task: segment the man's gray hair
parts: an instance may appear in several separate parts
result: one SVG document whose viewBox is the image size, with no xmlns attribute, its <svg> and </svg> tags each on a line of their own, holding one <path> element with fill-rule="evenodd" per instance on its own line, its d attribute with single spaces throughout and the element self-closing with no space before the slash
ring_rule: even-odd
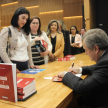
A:
<svg viewBox="0 0 108 108">
<path fill-rule="evenodd" d="M 108 37 L 106 33 L 104 33 L 106 32 L 101 29 L 99 29 L 95 28 L 97 29 L 92 29 L 87 31 L 84 35 L 82 40 L 85 42 L 86 47 L 92 50 L 93 50 L 93 49 L 96 44 L 98 46 L 100 50 L 106 50 L 104 49 L 108 48 Z"/>
</svg>

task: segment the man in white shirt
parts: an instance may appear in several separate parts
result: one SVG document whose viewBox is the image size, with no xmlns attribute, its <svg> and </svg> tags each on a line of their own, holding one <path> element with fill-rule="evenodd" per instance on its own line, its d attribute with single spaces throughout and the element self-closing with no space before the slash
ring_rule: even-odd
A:
<svg viewBox="0 0 108 108">
<path fill-rule="evenodd" d="M 96 63 L 95 65 L 80 67 L 81 68 L 73 67 L 72 66 L 69 68 L 69 72 L 66 73 L 62 72 L 58 74 L 59 77 L 63 77 L 62 82 L 69 87 L 74 91 L 79 94 L 83 94 L 78 100 L 78 105 L 83 108 L 108 108 L 108 37 L 106 33 L 103 30 L 99 29 L 92 29 L 88 31 L 87 31 L 83 37 L 83 47 L 85 50 L 86 55 L 90 55 L 89 56 L 93 62 L 94 60 Z M 79 74 L 77 73 L 82 73 L 82 75 L 88 75 L 90 76 L 83 80 L 82 78 L 78 77 L 77 77 L 73 74 Z"/>
</svg>

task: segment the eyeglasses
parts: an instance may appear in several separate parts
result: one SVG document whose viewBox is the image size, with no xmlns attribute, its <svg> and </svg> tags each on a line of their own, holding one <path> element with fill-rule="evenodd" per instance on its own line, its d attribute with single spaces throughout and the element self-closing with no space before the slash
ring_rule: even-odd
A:
<svg viewBox="0 0 108 108">
<path fill-rule="evenodd" d="M 38 22 L 32 22 L 32 24 L 40 25 L 39 24 Z"/>
</svg>

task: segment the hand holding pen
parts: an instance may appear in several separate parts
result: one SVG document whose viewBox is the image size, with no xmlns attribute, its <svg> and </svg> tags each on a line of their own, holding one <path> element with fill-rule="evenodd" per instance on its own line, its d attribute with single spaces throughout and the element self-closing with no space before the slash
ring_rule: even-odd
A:
<svg viewBox="0 0 108 108">
<path fill-rule="evenodd" d="M 80 70 L 80 68 L 79 67 L 75 67 L 74 65 L 74 61 L 70 67 L 69 66 L 68 72 L 70 72 L 74 74 L 78 74 Z"/>
</svg>

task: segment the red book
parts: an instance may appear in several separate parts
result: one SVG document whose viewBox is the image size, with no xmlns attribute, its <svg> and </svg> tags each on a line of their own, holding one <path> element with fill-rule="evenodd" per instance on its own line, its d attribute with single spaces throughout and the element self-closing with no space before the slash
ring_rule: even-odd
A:
<svg viewBox="0 0 108 108">
<path fill-rule="evenodd" d="M 47 49 L 48 49 L 48 43 L 42 39 L 41 42 L 43 46 Z"/>
<path fill-rule="evenodd" d="M 6 63 L 0 63 L 0 99 L 7 100 L 8 101 L 17 102 L 18 98 L 17 100 L 17 87 L 16 72 L 16 64 Z"/>
<path fill-rule="evenodd" d="M 57 61 L 70 61 L 70 58 L 58 58 Z"/>
<path fill-rule="evenodd" d="M 37 92 L 36 91 L 34 88 L 33 90 L 28 93 L 29 94 L 23 95 L 18 95 L 19 100 L 20 99 L 24 99 Z"/>
<path fill-rule="evenodd" d="M 62 78 L 57 76 L 54 76 L 52 80 L 53 81 L 62 81 Z"/>
<path fill-rule="evenodd" d="M 19 94 L 25 95 L 26 94 L 36 88 L 36 87 L 37 86 L 33 85 L 28 88 L 24 90 L 18 89 L 17 92 Z"/>
<path fill-rule="evenodd" d="M 35 84 L 34 81 L 35 83 L 34 79 L 36 78 L 27 78 L 21 77 L 17 77 L 17 89 L 24 90 L 28 88 L 32 85 L 36 85 Z"/>
<path fill-rule="evenodd" d="M 64 56 L 64 58 L 66 58 L 75 59 L 74 55 L 68 55 Z"/>
</svg>

